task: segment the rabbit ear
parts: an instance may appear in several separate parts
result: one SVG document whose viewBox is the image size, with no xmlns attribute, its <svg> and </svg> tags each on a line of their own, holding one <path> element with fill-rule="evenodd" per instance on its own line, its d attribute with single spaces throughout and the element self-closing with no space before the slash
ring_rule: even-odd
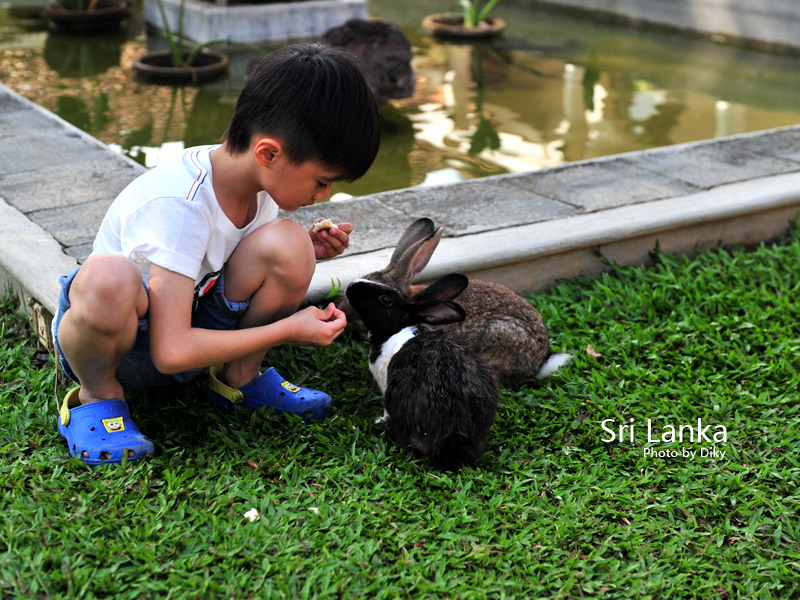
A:
<svg viewBox="0 0 800 600">
<path fill-rule="evenodd" d="M 401 236 L 393 253 L 391 259 L 392 264 L 396 263 L 400 258 L 413 244 L 430 236 L 435 230 L 434 224 L 432 220 L 428 218 L 420 218 L 413 222 L 405 231 Z"/>
<path fill-rule="evenodd" d="M 469 280 L 465 275 L 458 273 L 452 273 L 443 276 L 422 291 L 409 301 L 411 309 L 421 322 L 436 325 L 462 321 L 467 314 L 461 306 L 451 300 L 456 297 L 467 287 Z"/>
<path fill-rule="evenodd" d="M 405 289 L 410 285 L 413 279 L 428 263 L 442 236 L 442 230 L 434 227 L 433 221 L 427 218 L 422 218 L 411 224 L 402 236 L 390 260 L 389 266 L 384 272 L 392 282 Z"/>
<path fill-rule="evenodd" d="M 427 304 L 417 309 L 415 312 L 421 322 L 427 323 L 432 325 L 452 323 L 464 320 L 467 314 L 462 307 L 454 302 L 446 301 L 442 301 L 432 304 Z"/>
<path fill-rule="evenodd" d="M 443 231 L 439 228 L 427 238 L 417 241 L 402 254 L 395 265 L 395 270 L 398 282 L 405 285 L 410 285 L 414 278 L 428 263 L 441 238 Z"/>
<path fill-rule="evenodd" d="M 453 300 L 467 287 L 469 280 L 466 275 L 459 273 L 451 273 L 441 277 L 414 297 L 414 300 L 419 303 L 436 302 L 441 302 Z"/>
</svg>

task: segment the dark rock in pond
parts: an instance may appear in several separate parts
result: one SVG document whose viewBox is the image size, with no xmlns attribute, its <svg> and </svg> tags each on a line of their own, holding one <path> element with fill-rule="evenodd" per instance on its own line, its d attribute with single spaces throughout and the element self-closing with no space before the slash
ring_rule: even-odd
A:
<svg viewBox="0 0 800 600">
<path fill-rule="evenodd" d="M 383 104 L 393 98 L 405 98 L 413 96 L 415 87 L 415 77 L 411 64 L 413 51 L 409 40 L 396 25 L 385 21 L 373 20 L 351 19 L 342 25 L 329 29 L 322 37 L 323 42 L 351 53 L 361 62 L 368 83 L 378 103 Z"/>
</svg>

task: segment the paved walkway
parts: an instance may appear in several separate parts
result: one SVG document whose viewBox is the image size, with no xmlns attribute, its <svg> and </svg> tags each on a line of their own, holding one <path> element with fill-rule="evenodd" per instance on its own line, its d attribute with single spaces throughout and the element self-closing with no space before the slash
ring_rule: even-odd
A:
<svg viewBox="0 0 800 600">
<path fill-rule="evenodd" d="M 385 266 L 400 232 L 415 219 L 426 215 L 445 228 L 445 236 L 422 279 L 429 279 L 452 270 L 502 282 L 519 291 L 540 291 L 558 279 L 600 273 L 607 259 L 622 264 L 643 264 L 657 243 L 665 251 L 692 253 L 722 243 L 754 243 L 781 235 L 800 211 L 800 126 L 619 155 L 520 174 L 498 176 L 442 186 L 411 188 L 307 207 L 290 216 L 306 226 L 320 215 L 354 223 L 356 230 L 350 249 L 343 257 L 320 263 L 308 297 L 317 302 L 330 291 L 332 279 L 345 285 L 358 276 Z M 24 299 L 33 299 L 43 336 L 58 299 L 58 275 L 70 271 L 89 254 L 95 232 L 109 203 L 143 168 L 0 84 L 0 283 L 11 284 Z"/>
</svg>

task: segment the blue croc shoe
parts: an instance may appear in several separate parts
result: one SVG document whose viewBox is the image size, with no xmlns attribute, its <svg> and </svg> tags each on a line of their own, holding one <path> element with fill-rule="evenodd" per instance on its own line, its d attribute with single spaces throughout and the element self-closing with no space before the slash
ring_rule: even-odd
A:
<svg viewBox="0 0 800 600">
<path fill-rule="evenodd" d="M 328 416 L 334 411 L 330 396 L 320 391 L 299 387 L 286 380 L 272 367 L 251 382 L 240 388 L 233 388 L 221 382 L 218 377 L 223 365 L 210 367 L 208 379 L 204 387 L 205 400 L 223 406 L 235 405 L 251 410 L 255 410 L 265 407 L 273 407 L 278 413 L 287 412 L 299 414 L 307 422 L 313 419 L 320 419 Z"/>
<path fill-rule="evenodd" d="M 61 407 L 58 422 L 58 431 L 67 441 L 71 456 L 82 460 L 90 465 L 98 465 L 104 463 L 120 463 L 124 460 L 134 461 L 154 452 L 154 444 L 140 432 L 132 420 L 126 403 L 116 399 L 103 400 L 81 405 L 78 399 L 79 388 L 75 387 L 68 392 Z"/>
</svg>

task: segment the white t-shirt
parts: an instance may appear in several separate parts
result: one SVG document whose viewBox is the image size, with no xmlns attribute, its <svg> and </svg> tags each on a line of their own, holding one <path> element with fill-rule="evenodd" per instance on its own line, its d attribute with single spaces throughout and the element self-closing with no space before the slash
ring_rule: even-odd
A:
<svg viewBox="0 0 800 600">
<path fill-rule="evenodd" d="M 135 179 L 117 197 L 109 208 L 101 224 L 94 242 L 92 254 L 120 254 L 130 258 L 138 265 L 146 282 L 151 263 L 191 278 L 195 281 L 195 297 L 203 295 L 211 288 L 234 249 L 246 235 L 260 226 L 277 219 L 278 207 L 265 190 L 257 196 L 258 206 L 254 219 L 242 228 L 237 228 L 227 217 L 219 206 L 213 189 L 210 153 L 217 145 L 187 148 L 179 157 L 159 165 Z"/>
</svg>

